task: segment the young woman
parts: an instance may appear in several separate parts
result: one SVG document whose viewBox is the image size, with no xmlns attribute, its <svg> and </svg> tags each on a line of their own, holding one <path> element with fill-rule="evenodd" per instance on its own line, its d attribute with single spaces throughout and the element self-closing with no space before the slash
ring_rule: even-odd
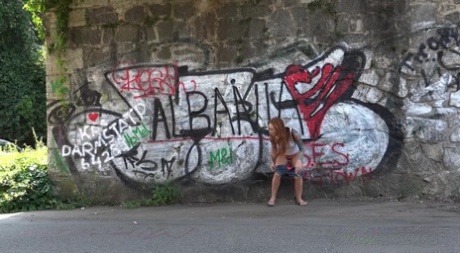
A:
<svg viewBox="0 0 460 253">
<path fill-rule="evenodd" d="M 271 167 L 274 172 L 272 183 L 271 197 L 267 204 L 269 206 L 274 206 L 279 186 L 280 186 L 281 176 L 289 176 L 294 178 L 295 182 L 295 198 L 296 204 L 303 206 L 308 203 L 302 199 L 303 179 L 298 173 L 302 166 L 303 144 L 300 135 L 296 132 L 286 127 L 283 121 L 279 118 L 274 118 L 269 121 L 269 133 L 271 144 Z M 294 169 L 288 169 L 288 161 L 296 168 Z"/>
</svg>

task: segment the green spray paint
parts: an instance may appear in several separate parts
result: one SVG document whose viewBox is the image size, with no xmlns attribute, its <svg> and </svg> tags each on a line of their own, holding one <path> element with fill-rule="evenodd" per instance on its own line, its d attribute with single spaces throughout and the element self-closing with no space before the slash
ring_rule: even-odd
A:
<svg viewBox="0 0 460 253">
<path fill-rule="evenodd" d="M 127 133 L 123 135 L 124 138 L 129 147 L 130 148 L 137 144 L 140 140 L 142 138 L 144 138 L 148 136 L 151 132 L 152 131 L 148 130 L 146 126 L 142 123 L 141 125 L 133 129 L 132 129 L 131 133 Z"/>
<path fill-rule="evenodd" d="M 233 156 L 232 151 L 230 146 L 219 149 L 215 152 L 210 151 L 209 165 L 210 163 L 210 169 L 214 169 L 215 163 L 217 166 L 217 168 L 219 168 L 223 165 L 233 164 Z"/>
</svg>

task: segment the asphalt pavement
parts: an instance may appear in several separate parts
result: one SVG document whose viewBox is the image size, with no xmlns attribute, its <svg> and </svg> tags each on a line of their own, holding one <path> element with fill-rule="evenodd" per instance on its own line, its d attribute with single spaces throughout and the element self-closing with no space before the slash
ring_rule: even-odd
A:
<svg viewBox="0 0 460 253">
<path fill-rule="evenodd" d="M 131 209 L 120 207 L 93 207 L 61 211 L 43 211 L 7 214 L 0 214 L 0 253 L 45 253 L 77 252 L 86 253 L 108 252 L 112 253 L 159 252 L 198 252 L 202 253 L 213 252 L 394 252 L 460 252 L 460 204 L 423 201 L 408 201 L 370 200 L 362 201 L 318 199 L 309 202 L 307 206 L 296 206 L 293 201 L 279 200 L 275 207 L 268 207 L 263 203 L 223 203 L 192 205 L 178 205 Z"/>
</svg>

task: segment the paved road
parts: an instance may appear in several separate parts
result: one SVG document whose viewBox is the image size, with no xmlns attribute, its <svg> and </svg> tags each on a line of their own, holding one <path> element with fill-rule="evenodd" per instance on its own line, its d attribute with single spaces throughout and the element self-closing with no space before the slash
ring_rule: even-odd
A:
<svg viewBox="0 0 460 253">
<path fill-rule="evenodd" d="M 32 253 L 77 252 L 81 253 L 112 252 L 128 253 L 143 252 L 204 252 L 331 252 L 460 252 L 460 204 L 452 204 L 428 202 L 362 201 L 351 201 L 313 200 L 305 207 L 300 207 L 289 201 L 279 202 L 272 208 L 256 203 L 232 203 L 205 205 L 177 205 L 165 207 L 130 209 L 115 207 L 95 207 L 64 211 L 43 211 L 0 215 L 0 253 Z"/>
</svg>

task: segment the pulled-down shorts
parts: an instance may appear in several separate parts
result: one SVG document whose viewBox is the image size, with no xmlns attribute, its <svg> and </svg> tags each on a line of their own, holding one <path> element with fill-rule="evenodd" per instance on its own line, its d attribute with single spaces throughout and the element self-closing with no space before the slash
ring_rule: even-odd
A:
<svg viewBox="0 0 460 253">
<path fill-rule="evenodd" d="M 287 176 L 296 178 L 301 176 L 300 175 L 296 173 L 295 168 L 291 167 L 293 168 L 288 169 L 286 165 L 277 165 L 275 168 L 275 173 L 276 173 L 281 176 Z"/>
</svg>

